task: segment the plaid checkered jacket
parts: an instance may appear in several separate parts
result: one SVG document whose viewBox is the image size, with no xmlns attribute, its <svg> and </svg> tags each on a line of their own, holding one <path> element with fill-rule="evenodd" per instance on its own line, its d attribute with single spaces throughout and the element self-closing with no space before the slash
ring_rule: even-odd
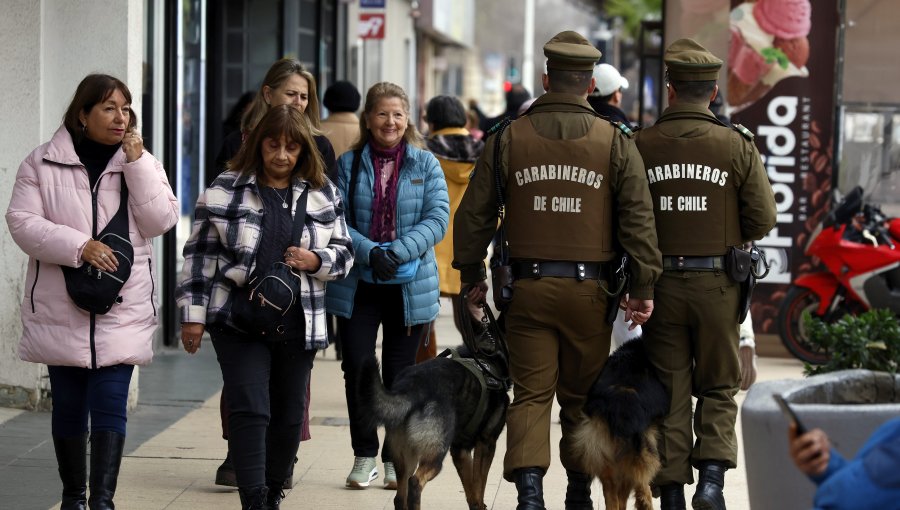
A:
<svg viewBox="0 0 900 510">
<path fill-rule="evenodd" d="M 230 317 L 230 294 L 233 288 L 243 286 L 253 271 L 261 233 L 263 203 L 259 195 L 255 175 L 226 171 L 219 176 L 197 201 L 192 232 L 183 250 L 184 262 L 175 296 L 182 313 L 182 322 L 190 322 L 233 326 Z M 345 277 L 353 264 L 353 247 L 344 215 L 342 202 L 335 186 L 329 181 L 319 190 L 310 189 L 301 246 L 317 254 L 323 263 L 316 273 L 303 273 L 301 300 L 306 319 L 306 349 L 323 349 L 327 347 L 325 304 L 325 287 L 327 281 Z M 296 206 L 296 201 L 308 183 L 295 177 L 292 192 L 293 199 L 292 214 Z"/>
</svg>

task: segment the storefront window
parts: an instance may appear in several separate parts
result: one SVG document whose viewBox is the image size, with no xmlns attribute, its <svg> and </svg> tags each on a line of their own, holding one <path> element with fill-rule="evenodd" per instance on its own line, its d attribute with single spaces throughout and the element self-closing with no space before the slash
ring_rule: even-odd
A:
<svg viewBox="0 0 900 510">
<path fill-rule="evenodd" d="M 183 246 L 190 234 L 194 206 L 201 191 L 204 180 L 206 135 L 205 130 L 206 78 L 205 71 L 206 47 L 204 43 L 206 35 L 206 2 L 201 0 L 183 0 L 177 14 L 177 67 L 180 71 L 177 78 L 176 91 L 176 153 L 178 196 L 181 216 L 176 233 L 176 249 L 179 271 L 182 263 L 181 255 Z"/>
</svg>

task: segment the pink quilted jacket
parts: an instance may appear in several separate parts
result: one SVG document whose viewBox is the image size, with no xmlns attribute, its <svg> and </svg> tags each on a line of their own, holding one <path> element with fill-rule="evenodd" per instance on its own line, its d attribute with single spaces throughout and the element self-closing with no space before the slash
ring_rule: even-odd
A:
<svg viewBox="0 0 900 510">
<path fill-rule="evenodd" d="M 129 231 L 134 250 L 132 273 L 122 290 L 122 302 L 105 315 L 96 315 L 92 332 L 91 314 L 75 306 L 66 292 L 61 265 L 80 267 L 82 248 L 91 237 L 92 203 L 87 172 L 76 154 L 70 134 L 62 125 L 49 142 L 37 147 L 20 165 L 5 219 L 13 239 L 29 257 L 21 315 L 24 329 L 18 353 L 23 360 L 45 364 L 95 368 L 123 363 L 137 365 L 148 364 L 152 359 L 152 335 L 156 327 L 158 310 L 153 274 L 157 269 L 151 261 L 151 239 L 169 230 L 178 220 L 177 204 L 161 163 L 146 151 L 135 161 L 128 164 L 122 151 L 116 152 L 98 181 L 97 221 L 100 232 L 119 208 L 121 174 L 125 178 L 129 192 Z"/>
</svg>

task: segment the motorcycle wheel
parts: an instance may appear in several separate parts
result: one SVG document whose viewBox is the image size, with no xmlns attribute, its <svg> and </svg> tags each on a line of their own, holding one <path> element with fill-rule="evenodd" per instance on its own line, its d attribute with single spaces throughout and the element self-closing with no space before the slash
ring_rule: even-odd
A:
<svg viewBox="0 0 900 510">
<path fill-rule="evenodd" d="M 817 365 L 826 363 L 830 357 L 826 350 L 813 344 L 809 341 L 805 326 L 802 319 L 803 312 L 808 310 L 813 317 L 823 318 L 815 313 L 820 303 L 819 297 L 809 289 L 801 287 L 791 286 L 788 291 L 784 300 L 781 304 L 778 317 L 779 334 L 784 345 L 794 356 L 803 361 Z M 843 313 L 835 313 L 835 319 L 842 317 Z"/>
</svg>

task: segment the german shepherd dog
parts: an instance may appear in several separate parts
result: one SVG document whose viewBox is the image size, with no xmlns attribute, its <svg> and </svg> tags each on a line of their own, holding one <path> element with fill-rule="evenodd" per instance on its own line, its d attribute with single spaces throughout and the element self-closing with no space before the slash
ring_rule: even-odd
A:
<svg viewBox="0 0 900 510">
<path fill-rule="evenodd" d="M 391 391 L 387 391 L 380 376 L 378 362 L 373 357 L 363 364 L 358 392 L 366 414 L 378 425 L 384 425 L 397 475 L 397 493 L 394 499 L 395 510 L 418 510 L 421 506 L 421 494 L 426 484 L 440 473 L 448 449 L 464 488 L 469 510 L 485 510 L 484 496 L 486 482 L 495 451 L 497 439 L 504 427 L 509 400 L 508 392 L 508 368 L 505 358 L 475 357 L 467 347 L 459 347 L 453 352 L 446 350 L 439 357 L 406 368 L 395 378 Z M 474 370 L 482 370 L 483 378 L 479 378 Z"/>
<path fill-rule="evenodd" d="M 657 446 L 658 423 L 666 416 L 669 408 L 669 397 L 647 357 L 643 340 L 638 338 L 625 343 L 612 354 L 590 389 L 583 410 L 586 418 L 574 431 L 574 447 L 589 475 L 600 478 L 607 510 L 625 510 L 629 495 L 634 491 L 636 510 L 653 510 L 650 483 L 661 467 Z"/>
</svg>

